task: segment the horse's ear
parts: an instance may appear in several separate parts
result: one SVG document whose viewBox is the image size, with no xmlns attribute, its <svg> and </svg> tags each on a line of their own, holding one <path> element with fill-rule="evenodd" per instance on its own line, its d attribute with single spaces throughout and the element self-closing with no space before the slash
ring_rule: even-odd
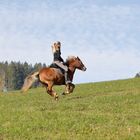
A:
<svg viewBox="0 0 140 140">
<path fill-rule="evenodd" d="M 80 60 L 78 56 L 77 55 L 77 59 Z"/>
</svg>

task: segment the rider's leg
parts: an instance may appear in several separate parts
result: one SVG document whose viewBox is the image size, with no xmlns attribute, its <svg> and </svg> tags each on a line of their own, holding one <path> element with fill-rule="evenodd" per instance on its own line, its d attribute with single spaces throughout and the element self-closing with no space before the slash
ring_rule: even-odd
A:
<svg viewBox="0 0 140 140">
<path fill-rule="evenodd" d="M 67 84 L 71 83 L 71 82 L 68 75 L 68 71 L 65 71 L 64 78 L 65 76 L 65 83 Z"/>
<path fill-rule="evenodd" d="M 60 62 L 59 61 L 55 61 L 55 64 L 62 68 L 65 72 L 64 74 L 65 80 L 66 85 L 67 84 L 71 83 L 68 73 L 68 67 Z"/>
</svg>

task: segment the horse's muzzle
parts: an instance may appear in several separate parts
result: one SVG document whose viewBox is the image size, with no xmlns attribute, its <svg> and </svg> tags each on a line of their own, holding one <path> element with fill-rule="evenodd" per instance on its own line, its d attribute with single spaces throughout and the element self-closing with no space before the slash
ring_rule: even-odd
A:
<svg viewBox="0 0 140 140">
<path fill-rule="evenodd" d="M 83 66 L 82 71 L 86 71 L 86 69 L 88 68 L 84 67 Z"/>
</svg>

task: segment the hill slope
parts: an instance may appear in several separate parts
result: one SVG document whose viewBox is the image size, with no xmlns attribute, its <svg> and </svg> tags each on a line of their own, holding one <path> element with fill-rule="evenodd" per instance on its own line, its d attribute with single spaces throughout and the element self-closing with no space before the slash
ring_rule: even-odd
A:
<svg viewBox="0 0 140 140">
<path fill-rule="evenodd" d="M 50 140 L 104 140 L 125 140 L 139 140 L 140 138 L 140 78 L 131 79 L 125 80 L 96 83 L 94 83 L 76 85 L 76 89 L 71 95 L 65 96 L 60 95 L 59 101 L 54 101 L 52 97 L 45 93 L 45 88 L 41 88 L 33 89 L 29 90 L 27 94 L 23 94 L 18 91 L 12 93 L 6 94 L 0 94 L 0 139 L 9 140 Z M 63 87 L 55 87 L 58 92 L 61 93 Z"/>
</svg>

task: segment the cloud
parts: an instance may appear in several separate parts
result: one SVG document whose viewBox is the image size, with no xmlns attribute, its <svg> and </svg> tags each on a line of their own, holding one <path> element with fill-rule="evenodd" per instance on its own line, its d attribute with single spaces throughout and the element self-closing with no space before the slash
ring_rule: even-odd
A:
<svg viewBox="0 0 140 140">
<path fill-rule="evenodd" d="M 52 62 L 51 44 L 55 41 L 58 40 L 62 42 L 62 55 L 65 59 L 69 55 L 78 55 L 83 61 L 88 68 L 87 72 L 82 73 L 80 72 L 76 72 L 75 82 L 84 82 L 106 80 L 123 78 L 127 78 L 132 76 L 135 72 L 139 71 L 140 66 L 138 66 L 140 59 L 140 41 L 139 43 L 140 27 L 139 23 L 140 21 L 140 13 L 139 6 L 135 5 L 136 4 L 131 5 L 123 3 L 117 4 L 98 4 L 90 0 L 87 2 L 83 1 L 68 2 L 70 3 L 68 4 L 64 1 L 59 2 L 53 1 L 40 1 L 42 2 L 32 1 L 30 3 L 26 1 L 22 1 L 22 4 L 17 1 L 11 2 L 8 1 L 0 3 L 0 47 L 1 48 L 0 55 L 0 60 L 3 61 L 7 60 L 10 61 L 26 61 L 30 63 L 41 62 L 48 64 Z"/>
<path fill-rule="evenodd" d="M 86 67 L 87 67 L 87 71 L 83 73 L 80 72 L 79 75 L 77 71 L 76 83 L 77 82 L 80 83 L 80 81 L 91 82 L 103 81 L 119 79 L 124 79 L 132 77 L 134 77 L 137 72 L 140 68 L 140 67 L 138 64 L 140 60 L 140 57 L 135 54 L 135 52 L 123 51 L 125 52 L 117 51 L 109 51 L 99 52 L 96 50 L 94 51 L 93 49 L 92 54 L 87 54 L 85 51 L 85 57 L 84 55 L 82 60 L 83 60 Z"/>
</svg>

